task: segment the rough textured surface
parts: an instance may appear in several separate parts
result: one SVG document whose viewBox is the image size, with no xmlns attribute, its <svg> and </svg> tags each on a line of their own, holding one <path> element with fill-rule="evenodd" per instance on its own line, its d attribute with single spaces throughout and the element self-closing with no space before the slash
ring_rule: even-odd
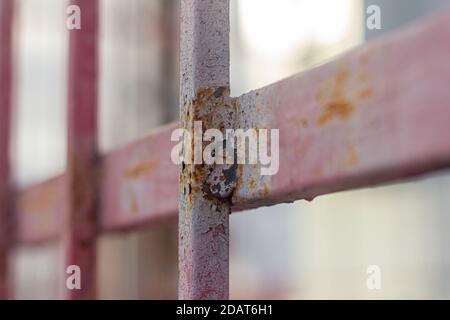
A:
<svg viewBox="0 0 450 320">
<path fill-rule="evenodd" d="M 7 299 L 9 294 L 8 281 L 8 251 L 10 243 L 10 238 L 13 234 L 11 227 L 11 214 L 12 204 L 11 200 L 10 179 L 9 147 L 10 139 L 11 103 L 11 89 L 12 47 L 11 35 L 12 33 L 12 26 L 13 4 L 11 0 L 5 0 L 0 3 L 0 39 L 1 43 L 0 58 L 0 299 Z"/>
<path fill-rule="evenodd" d="M 217 168 L 213 166 L 183 163 L 180 167 L 179 239 L 179 299 L 227 299 L 229 294 L 229 231 L 230 197 L 223 198 L 211 188 L 214 176 L 219 180 L 222 172 L 231 168 Z M 232 104 L 229 100 L 229 5 L 228 0 L 183 0 L 182 5 L 181 38 L 181 127 L 194 134 L 194 121 L 202 121 L 203 129 L 224 129 L 233 127 L 234 116 L 227 117 L 225 110 L 232 109 Z M 184 150 L 185 156 L 190 150 Z"/>
</svg>

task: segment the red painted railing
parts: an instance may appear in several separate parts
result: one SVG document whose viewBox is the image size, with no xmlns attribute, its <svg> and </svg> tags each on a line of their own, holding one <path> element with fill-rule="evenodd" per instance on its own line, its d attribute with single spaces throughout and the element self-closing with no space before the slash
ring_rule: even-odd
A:
<svg viewBox="0 0 450 320">
<path fill-rule="evenodd" d="M 186 165 L 179 169 L 171 162 L 171 133 L 179 124 L 172 124 L 154 131 L 150 136 L 109 154 L 99 156 L 96 143 L 98 2 L 94 0 L 77 0 L 83 12 L 83 29 L 70 32 L 68 169 L 64 175 L 10 196 L 8 155 L 11 81 L 11 50 L 12 0 L 2 0 L 1 27 L 0 152 L 0 295 L 7 297 L 7 252 L 12 245 L 62 240 L 66 251 L 65 265 L 76 264 L 82 269 L 82 290 L 67 292 L 64 298 L 81 299 L 95 298 L 95 240 L 98 233 L 130 229 L 179 216 L 179 296 L 183 299 L 228 299 L 228 217 L 230 212 L 302 199 L 310 199 L 323 194 L 407 178 L 450 166 L 450 68 L 446 62 L 450 52 L 448 23 L 450 12 L 446 12 L 377 41 L 356 49 L 335 61 L 236 98 L 229 97 L 229 0 L 182 0 L 181 32 L 181 127 L 192 131 L 196 113 L 207 112 L 220 119 L 223 112 L 231 113 L 229 122 L 212 121 L 206 125 L 212 128 L 257 128 L 280 129 L 280 170 L 275 176 L 260 176 L 260 165 L 240 165 L 234 168 L 211 167 L 210 169 L 235 170 L 234 179 L 229 182 L 233 192 L 223 197 L 212 197 L 203 190 L 207 183 L 202 166 Z"/>
</svg>

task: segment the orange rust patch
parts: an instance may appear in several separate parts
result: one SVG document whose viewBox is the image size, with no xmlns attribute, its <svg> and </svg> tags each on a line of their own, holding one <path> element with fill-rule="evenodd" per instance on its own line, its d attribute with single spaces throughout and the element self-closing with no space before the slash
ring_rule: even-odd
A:
<svg viewBox="0 0 450 320">
<path fill-rule="evenodd" d="M 333 88 L 331 94 L 328 98 L 324 99 L 319 99 L 320 104 L 324 110 L 322 114 L 319 118 L 317 122 L 318 126 L 323 126 L 332 120 L 336 118 L 343 120 L 347 119 L 354 113 L 355 107 L 353 103 L 347 98 L 345 93 L 346 87 L 350 77 L 350 71 L 347 69 L 340 69 L 335 76 L 334 81 Z M 318 96 L 322 96 L 322 94 L 318 94 Z"/>
<path fill-rule="evenodd" d="M 149 174 L 153 172 L 156 168 L 158 164 L 154 161 L 151 161 L 147 162 L 141 163 L 133 167 L 126 170 L 124 174 L 125 177 L 129 179 L 135 179 L 143 175 Z"/>
<path fill-rule="evenodd" d="M 212 128 L 216 128 L 225 133 L 225 129 L 234 127 L 234 121 L 239 109 L 239 99 L 229 99 L 229 87 L 209 87 L 200 89 L 197 93 L 194 100 L 187 102 L 183 107 L 182 118 L 183 128 L 193 133 L 196 120 L 202 122 L 202 136 L 205 130 Z M 189 207 L 191 207 L 195 198 L 200 192 L 206 200 L 214 202 L 218 206 L 229 202 L 229 199 L 219 199 L 215 196 L 211 194 L 206 182 L 209 171 L 209 167 L 204 165 L 183 164 L 180 174 L 180 185 L 183 186 L 182 191 L 184 193 L 185 199 Z M 191 140 L 191 145 L 187 146 L 191 155 L 195 155 L 193 140 Z M 202 151 L 203 151 L 208 142 L 203 142 Z"/>
<path fill-rule="evenodd" d="M 320 117 L 318 121 L 318 126 L 322 126 L 326 124 L 335 118 L 339 118 L 343 120 L 348 119 L 353 113 L 355 108 L 353 104 L 349 101 L 342 97 L 340 97 L 328 102 L 323 106 L 325 109 L 324 113 Z"/>
</svg>

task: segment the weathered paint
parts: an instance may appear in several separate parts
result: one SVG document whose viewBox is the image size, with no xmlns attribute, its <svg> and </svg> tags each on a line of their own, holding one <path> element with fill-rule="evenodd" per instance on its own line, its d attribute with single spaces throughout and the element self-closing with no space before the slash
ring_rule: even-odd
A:
<svg viewBox="0 0 450 320">
<path fill-rule="evenodd" d="M 61 285 L 64 299 L 94 299 L 96 295 L 96 238 L 97 220 L 96 216 L 98 195 L 97 184 L 98 177 L 97 166 L 98 159 L 97 154 L 97 84 L 98 72 L 97 68 L 98 42 L 98 0 L 74 0 L 70 3 L 80 6 L 82 14 L 82 25 L 80 30 L 73 30 L 69 32 L 69 68 L 68 101 L 68 161 L 67 182 L 69 202 L 68 214 L 63 224 L 62 239 L 65 261 L 62 272 L 64 276 Z M 65 281 L 67 277 L 64 270 L 71 265 L 78 265 L 81 270 L 81 290 L 68 290 Z"/>
<path fill-rule="evenodd" d="M 217 189 L 215 177 L 235 168 L 184 165 L 181 169 L 180 200 L 180 298 L 228 298 L 228 214 L 230 210 L 230 191 L 233 195 L 234 209 L 240 210 L 302 199 L 311 199 L 322 194 L 399 179 L 450 166 L 450 94 L 447 87 L 450 80 L 450 68 L 446 63 L 450 48 L 447 42 L 450 32 L 448 22 L 449 12 L 351 52 L 336 61 L 234 99 L 228 98 L 228 1 L 183 1 L 182 56 L 182 127 L 192 130 L 192 121 L 201 120 L 209 127 L 261 128 L 280 129 L 280 170 L 278 175 L 261 177 L 258 165 L 239 166 L 235 175 L 239 179 Z M 176 217 L 177 167 L 170 162 L 170 132 L 178 126 L 174 124 L 157 131 L 149 137 L 103 157 L 101 204 L 101 231 L 131 228 L 162 219 Z M 77 211 L 88 217 L 94 194 L 87 182 L 95 178 L 94 114 L 82 108 L 72 128 L 68 174 L 22 192 L 18 196 L 18 233 L 15 239 L 27 243 L 56 239 L 62 227 L 57 217 L 66 210 L 72 218 Z M 71 54 L 71 103 L 77 102 L 80 106 L 94 104 L 96 74 L 84 72 L 94 65 L 93 55 L 82 53 L 86 47 L 81 44 L 79 60 Z M 87 267 L 89 283 L 93 284 L 93 222 L 87 219 L 69 223 L 70 247 L 74 253 L 81 236 L 87 240 L 88 256 L 80 255 Z M 73 81 L 82 75 L 89 85 L 81 86 L 89 94 L 78 96 L 72 94 L 79 89 Z M 68 178 L 73 189 L 78 190 L 68 201 L 69 193 L 60 193 Z M 79 33 L 72 41 L 81 41 L 84 33 Z M 88 68 L 73 69 L 78 63 Z M 81 180 L 72 179 L 80 171 Z M 88 121 L 82 120 L 87 113 Z"/>
<path fill-rule="evenodd" d="M 446 61 L 450 53 L 448 20 L 450 11 L 422 23 L 398 32 L 383 39 L 358 48 L 335 61 L 247 94 L 240 98 L 240 126 L 280 129 L 280 171 L 272 177 L 260 177 L 258 167 L 244 166 L 233 200 L 236 209 L 254 207 L 304 199 L 310 200 L 319 195 L 405 178 L 433 170 L 450 166 L 450 92 L 447 87 L 450 82 L 450 68 Z M 262 113 L 255 113 L 257 107 Z"/>
<path fill-rule="evenodd" d="M 0 299 L 7 299 L 10 295 L 10 290 L 8 280 L 8 253 L 10 245 L 12 233 L 11 226 L 12 218 L 11 213 L 12 205 L 11 201 L 9 149 L 10 137 L 11 109 L 12 75 L 12 38 L 11 40 L 13 21 L 13 2 L 10 0 L 3 0 L 0 4 L 0 102 Z"/>
<path fill-rule="evenodd" d="M 211 193 L 209 181 L 215 175 L 230 169 L 204 165 L 183 163 L 180 167 L 179 239 L 179 299 L 229 299 L 229 218 L 231 202 L 229 197 L 224 198 Z M 222 129 L 234 127 L 233 118 L 227 118 L 225 110 L 230 105 L 229 92 L 229 0 L 183 0 L 181 11 L 181 70 L 180 117 L 181 127 L 194 134 L 194 121 L 203 121 L 203 129 L 213 128 Z"/>
<path fill-rule="evenodd" d="M 171 161 L 171 134 L 179 125 L 175 124 L 159 129 L 152 133 L 149 137 L 133 143 L 128 146 L 117 150 L 105 156 L 102 161 L 101 197 L 100 218 L 100 225 L 103 231 L 115 231 L 133 228 L 158 221 L 168 219 L 175 220 L 178 210 L 178 166 Z"/>
<path fill-rule="evenodd" d="M 232 109 L 239 113 L 237 128 L 280 128 L 280 172 L 274 177 L 261 177 L 259 166 L 239 166 L 237 186 L 233 199 L 234 211 L 302 199 L 310 199 L 318 195 L 395 179 L 408 178 L 418 174 L 449 166 L 449 137 L 450 97 L 447 91 L 447 82 L 450 73 L 443 61 L 450 50 L 443 39 L 447 36 L 446 22 L 449 12 L 439 17 L 353 51 L 336 61 L 244 95 Z M 178 167 L 170 161 L 170 150 L 177 143 L 169 141 L 171 133 L 179 124 L 172 124 L 154 132 L 147 137 L 102 157 L 101 200 L 101 232 L 133 228 L 158 221 L 177 218 Z M 57 215 L 66 208 L 64 196 L 55 196 L 56 201 L 43 210 L 37 210 L 33 204 L 41 188 L 59 190 L 64 180 L 62 176 L 19 193 L 18 198 L 18 240 L 24 242 L 37 242 L 52 239 L 58 232 Z M 355 109 L 350 113 L 333 112 L 334 116 L 322 125 L 319 120 L 333 101 L 336 92 L 347 99 Z M 55 221 L 45 227 L 32 221 Z M 341 81 L 343 69 L 348 71 L 347 80 Z M 142 173 L 131 179 L 129 173 L 133 171 Z M 135 170 L 150 165 L 151 170 Z M 336 91 L 336 83 L 340 84 L 342 89 Z M 133 197 L 137 210 L 133 210 Z M 224 108 L 231 103 L 227 99 Z M 423 49 L 423 42 L 429 50 Z"/>
</svg>

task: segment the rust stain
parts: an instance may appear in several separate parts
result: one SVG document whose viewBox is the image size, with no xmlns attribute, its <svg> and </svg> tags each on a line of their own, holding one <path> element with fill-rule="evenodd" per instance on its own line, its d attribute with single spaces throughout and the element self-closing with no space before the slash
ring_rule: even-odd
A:
<svg viewBox="0 0 450 320">
<path fill-rule="evenodd" d="M 253 179 L 251 179 L 249 183 L 249 188 L 251 189 L 255 189 L 257 185 L 255 180 Z"/>
<path fill-rule="evenodd" d="M 324 108 L 325 110 L 318 120 L 318 126 L 322 126 L 326 124 L 335 118 L 340 118 L 341 120 L 345 120 L 349 118 L 353 113 L 355 108 L 352 102 L 349 101 L 343 97 L 336 97 L 336 98 L 324 104 Z"/>
<path fill-rule="evenodd" d="M 348 99 L 345 93 L 345 90 L 350 77 L 350 71 L 347 69 L 340 69 L 337 73 L 334 79 L 333 88 L 330 96 L 326 98 L 319 99 L 319 103 L 323 109 L 323 112 L 316 123 L 320 126 L 322 126 L 334 119 L 337 118 L 344 120 L 348 119 L 354 112 L 355 108 L 354 104 Z M 321 97 L 322 93 L 317 96 Z"/>
<path fill-rule="evenodd" d="M 130 179 L 135 179 L 140 177 L 151 173 L 154 172 L 158 165 L 156 161 L 149 161 L 147 162 L 141 163 L 134 166 L 128 169 L 124 172 L 124 177 Z"/>
<path fill-rule="evenodd" d="M 225 133 L 225 129 L 234 127 L 234 122 L 237 116 L 239 105 L 239 99 L 232 99 L 226 100 L 225 98 L 229 96 L 229 87 L 208 87 L 200 90 L 192 101 L 185 101 L 181 117 L 183 128 L 192 133 L 194 129 L 195 122 L 200 121 L 202 124 L 202 130 L 204 131 L 210 128 L 216 128 Z M 221 199 L 210 191 L 211 187 L 208 183 L 208 178 L 212 173 L 213 166 L 201 164 L 181 164 L 180 183 L 182 187 L 181 192 L 184 193 L 187 204 L 190 208 L 197 194 L 202 194 L 205 199 L 216 204 L 217 207 L 222 207 L 221 203 L 230 202 L 231 196 L 226 199 Z M 192 138 L 189 153 L 194 156 L 194 147 Z M 202 152 L 208 143 L 205 141 L 202 150 Z M 229 181 L 219 176 L 220 181 Z M 222 174 L 228 173 L 229 170 L 225 170 Z M 236 183 L 233 180 L 231 184 Z"/>
<path fill-rule="evenodd" d="M 374 96 L 374 89 L 367 84 L 369 77 L 367 73 L 363 70 L 356 74 L 356 79 L 355 88 L 352 88 L 350 84 L 351 74 L 349 69 L 345 68 L 341 68 L 337 72 L 335 76 L 327 86 L 319 88 L 316 94 L 316 98 L 322 110 L 322 112 L 317 120 L 317 125 L 320 127 L 325 125 L 334 119 L 347 120 L 353 115 L 356 109 L 357 102 L 360 100 L 366 100 Z"/>
</svg>

